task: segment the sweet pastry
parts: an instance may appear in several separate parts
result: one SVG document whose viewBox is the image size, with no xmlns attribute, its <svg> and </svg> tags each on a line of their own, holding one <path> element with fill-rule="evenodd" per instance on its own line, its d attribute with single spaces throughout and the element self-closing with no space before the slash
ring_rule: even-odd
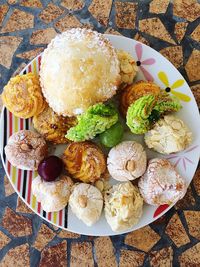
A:
<svg viewBox="0 0 200 267">
<path fill-rule="evenodd" d="M 145 95 L 149 94 L 158 95 L 160 92 L 160 88 L 159 86 L 152 82 L 146 81 L 139 81 L 126 87 L 122 92 L 120 100 L 120 108 L 121 112 L 125 117 L 129 106 L 133 103 L 139 98 Z"/>
<path fill-rule="evenodd" d="M 71 193 L 72 185 L 73 187 L 73 182 L 70 177 L 66 176 L 63 175 L 53 182 L 49 182 L 45 181 L 39 176 L 33 179 L 32 184 L 32 192 L 33 194 L 36 198 L 38 202 L 41 202 L 42 209 L 47 212 L 55 212 L 63 209 L 68 203 L 69 198 Z"/>
<path fill-rule="evenodd" d="M 119 231 L 126 230 L 138 223 L 138 222 L 141 217 L 143 210 L 143 200 L 141 196 L 137 187 L 133 185 L 129 182 L 113 185 L 105 194 L 104 201 L 105 199 L 105 216 L 108 223 L 113 231 Z"/>
<path fill-rule="evenodd" d="M 11 78 L 7 85 L 4 88 L 2 95 L 3 104 L 7 107 L 6 108 L 16 116 L 22 118 L 29 118 L 42 112 L 45 107 L 46 103 L 44 99 L 42 94 L 38 76 L 32 73 L 28 73 L 20 76 L 19 75 L 13 78 Z"/>
<path fill-rule="evenodd" d="M 96 32 L 88 29 L 73 28 L 55 37 L 44 51 L 41 63 L 40 78 L 43 93 L 51 108 L 60 115 L 69 116 L 75 116 L 84 112 L 92 105 L 101 102 L 103 102 L 110 98 L 115 94 L 121 79 L 120 76 L 119 61 L 115 50 L 109 40 L 105 38 L 102 34 Z"/>
<path fill-rule="evenodd" d="M 138 184 L 140 192 L 143 197 L 145 202 L 151 205 L 157 205 L 168 204 L 170 205 L 175 202 L 182 198 L 186 194 L 187 186 L 185 180 L 179 175 L 175 168 L 168 160 L 156 158 L 149 161 L 148 167 L 145 173 L 140 179 Z"/>
<path fill-rule="evenodd" d="M 91 226 L 96 223 L 99 219 L 102 211 L 103 205 L 103 198 L 101 193 L 96 187 L 89 184 L 81 183 L 76 185 L 75 185 L 69 199 L 69 204 L 73 213 L 88 226 Z"/>
<path fill-rule="evenodd" d="M 57 115 L 49 106 L 46 106 L 46 107 L 43 112 L 33 117 L 33 125 L 36 130 L 44 137 L 46 141 L 49 141 L 55 144 L 67 143 L 69 141 L 65 136 L 68 130 L 72 127 L 76 125 L 77 121 L 76 117 L 65 117 Z"/>
<path fill-rule="evenodd" d="M 108 155 L 107 164 L 108 170 L 111 176 L 115 179 L 119 181 L 124 181 L 133 180 L 143 175 L 146 169 L 147 162 L 147 158 L 146 153 L 142 145 L 134 141 L 124 141 L 119 144 L 111 149 Z"/>
<path fill-rule="evenodd" d="M 127 52 L 123 50 L 117 50 L 117 55 L 120 63 L 120 67 L 121 83 L 122 83 L 121 86 L 123 87 L 128 84 L 132 84 L 133 81 L 138 71 L 138 68 L 136 63 L 131 55 Z"/>
<path fill-rule="evenodd" d="M 46 143 L 43 137 L 42 138 L 39 134 L 29 130 L 22 130 L 20 131 L 15 133 L 8 139 L 8 143 L 5 147 L 5 153 L 8 160 L 12 165 L 20 169 L 27 170 L 37 170 L 39 164 L 41 160 L 43 160 L 45 156 L 47 156 L 48 152 L 48 148 Z"/>
<path fill-rule="evenodd" d="M 69 129 L 66 136 L 69 140 L 77 142 L 93 139 L 96 135 L 101 133 L 108 129 L 117 122 L 118 118 L 118 114 L 116 110 L 113 105 L 109 104 L 104 105 L 106 104 L 99 103 L 90 107 L 85 113 L 77 117 L 78 121 L 77 125 Z"/>
<path fill-rule="evenodd" d="M 72 177 L 77 179 L 85 183 L 94 182 L 99 179 L 100 179 L 106 170 L 106 163 L 104 155 L 100 148 L 94 143 L 90 142 L 75 142 L 70 144 L 69 144 L 64 152 L 63 157 L 63 161 L 67 172 L 72 175 Z"/>
<path fill-rule="evenodd" d="M 170 115 L 165 115 L 164 118 L 157 121 L 153 128 L 145 134 L 145 142 L 149 148 L 153 148 L 156 151 L 160 153 L 165 154 L 175 153 L 184 150 L 190 143 L 191 145 L 192 138 L 192 134 L 188 128 L 182 120 L 174 116 Z"/>
</svg>

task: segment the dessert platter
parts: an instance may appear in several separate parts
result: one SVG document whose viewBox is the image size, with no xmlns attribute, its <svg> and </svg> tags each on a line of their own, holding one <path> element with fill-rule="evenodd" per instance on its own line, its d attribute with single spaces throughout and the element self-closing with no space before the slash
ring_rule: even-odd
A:
<svg viewBox="0 0 200 267">
<path fill-rule="evenodd" d="M 4 106 L 1 116 L 1 152 L 2 160 L 7 176 L 18 194 L 32 210 L 46 220 L 61 228 L 81 234 L 97 236 L 121 234 L 140 228 L 159 218 L 179 200 L 183 198 L 192 179 L 199 160 L 200 148 L 200 139 L 199 130 L 200 120 L 198 108 L 189 86 L 175 67 L 159 53 L 144 44 L 122 36 L 104 35 L 91 30 L 75 28 L 67 31 L 55 37 L 44 51 L 28 64 L 20 74 L 12 78 L 3 89 L 2 98 Z"/>
</svg>

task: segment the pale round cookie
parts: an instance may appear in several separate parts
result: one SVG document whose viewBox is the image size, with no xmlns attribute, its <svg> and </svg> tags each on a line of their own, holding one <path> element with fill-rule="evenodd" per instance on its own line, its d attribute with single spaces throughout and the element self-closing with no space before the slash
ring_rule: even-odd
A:
<svg viewBox="0 0 200 267">
<path fill-rule="evenodd" d="M 101 34 L 91 30 L 77 28 L 73 28 L 55 37 L 44 51 L 41 63 L 40 78 L 42 89 L 44 95 L 51 108 L 59 115 L 70 116 L 81 114 L 90 106 L 99 102 L 103 102 L 110 98 L 115 94 L 121 79 L 120 74 L 119 61 L 115 50 L 109 40 L 107 39 Z"/>
<path fill-rule="evenodd" d="M 5 147 L 5 153 L 8 160 L 12 165 L 20 169 L 27 170 L 37 170 L 39 164 L 41 160 L 43 160 L 45 156 L 47 156 L 48 152 L 48 148 L 46 142 L 43 137 L 42 138 L 39 134 L 29 130 L 22 130 L 20 131 L 15 133 L 8 139 L 8 143 Z"/>
</svg>

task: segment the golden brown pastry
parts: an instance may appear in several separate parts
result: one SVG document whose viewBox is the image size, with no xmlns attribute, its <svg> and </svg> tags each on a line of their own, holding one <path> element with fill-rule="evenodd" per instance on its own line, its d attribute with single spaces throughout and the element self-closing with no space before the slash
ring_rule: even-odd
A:
<svg viewBox="0 0 200 267">
<path fill-rule="evenodd" d="M 141 81 L 136 82 L 136 83 L 126 87 L 123 91 L 121 96 L 120 105 L 120 109 L 123 115 L 126 116 L 127 110 L 129 106 L 133 103 L 139 98 L 145 95 L 150 94 L 156 94 L 156 95 L 160 93 L 160 87 L 154 83 L 153 82 Z"/>
<path fill-rule="evenodd" d="M 45 138 L 45 140 L 52 142 L 55 144 L 67 143 L 69 141 L 65 136 L 68 130 L 72 127 L 76 125 L 77 118 L 73 117 L 65 117 L 57 115 L 48 105 L 43 112 L 42 112 L 38 115 L 33 117 L 33 125 L 36 130 Z"/>
<path fill-rule="evenodd" d="M 41 89 L 38 76 L 32 73 L 28 73 L 20 76 L 19 75 L 13 78 L 12 77 L 6 86 L 5 86 L 2 94 L 2 98 L 3 102 L 7 109 L 11 112 L 16 116 L 22 118 L 29 118 L 35 115 L 38 115 L 44 109 L 45 105 L 45 101 L 41 91 Z"/>
<path fill-rule="evenodd" d="M 64 152 L 63 159 L 65 166 L 65 167 L 69 174 L 71 174 L 73 178 L 75 178 L 83 182 L 94 182 L 99 179 L 100 179 L 102 175 L 106 170 L 106 161 L 103 153 L 99 147 L 94 143 L 90 142 L 75 142 L 70 144 L 69 144 Z"/>
</svg>

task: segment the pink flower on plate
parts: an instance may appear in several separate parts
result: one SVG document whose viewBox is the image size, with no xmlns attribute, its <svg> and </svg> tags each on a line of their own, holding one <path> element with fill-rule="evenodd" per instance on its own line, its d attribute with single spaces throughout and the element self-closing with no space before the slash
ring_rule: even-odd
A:
<svg viewBox="0 0 200 267">
<path fill-rule="evenodd" d="M 142 58 L 143 46 L 139 43 L 137 43 L 135 47 L 136 55 L 137 55 L 137 59 L 136 63 L 138 67 L 139 67 L 142 72 L 144 76 L 147 81 L 153 81 L 154 79 L 152 75 L 144 68 L 144 65 L 152 65 L 157 61 L 153 58 L 150 58 L 142 60 Z"/>
<path fill-rule="evenodd" d="M 190 159 L 188 155 L 189 153 L 194 151 L 198 146 L 199 145 L 194 145 L 196 146 L 193 146 L 184 151 L 181 155 L 172 154 L 172 155 L 167 157 L 167 159 L 174 160 L 175 160 L 174 165 L 173 163 L 174 167 L 177 167 L 179 163 L 182 164 L 183 167 L 185 171 L 186 171 L 186 170 L 188 166 L 188 165 L 193 164 L 195 163 Z"/>
</svg>

